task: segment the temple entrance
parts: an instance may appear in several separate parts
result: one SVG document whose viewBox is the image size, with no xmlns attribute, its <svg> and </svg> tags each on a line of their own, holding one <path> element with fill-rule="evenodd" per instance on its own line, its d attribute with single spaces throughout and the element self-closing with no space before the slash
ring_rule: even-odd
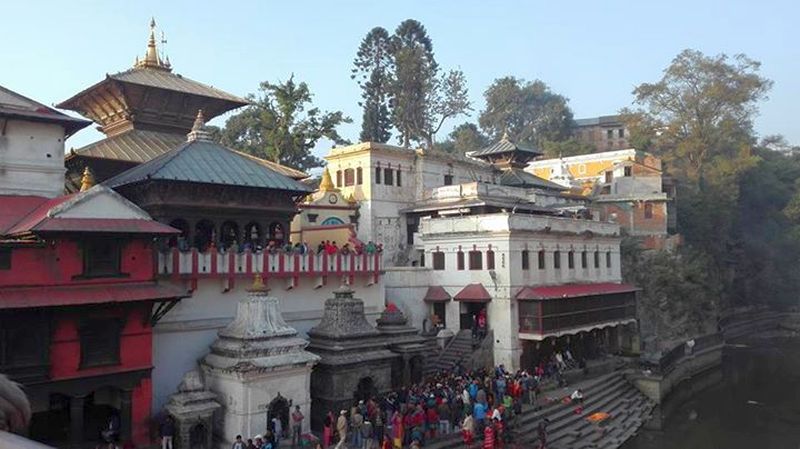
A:
<svg viewBox="0 0 800 449">
<path fill-rule="evenodd" d="M 409 368 L 410 372 L 411 382 L 416 384 L 422 382 L 423 378 L 424 360 L 422 356 L 415 356 L 410 359 L 409 364 Z"/>
<path fill-rule="evenodd" d="M 372 397 L 377 396 L 377 390 L 371 377 L 365 377 L 360 379 L 357 385 L 356 389 L 354 393 L 354 398 L 357 400 L 366 400 Z"/>
<path fill-rule="evenodd" d="M 281 423 L 282 430 L 285 432 L 289 425 L 289 418 L 291 403 L 279 394 L 276 398 L 272 400 L 268 407 L 267 420 L 267 428 L 274 430 L 272 423 L 272 419 L 277 417 Z"/>
<path fill-rule="evenodd" d="M 206 444 L 208 440 L 207 431 L 205 425 L 202 423 L 197 423 L 191 428 L 189 436 L 190 446 L 191 449 L 209 449 Z"/>
<path fill-rule="evenodd" d="M 51 393 L 48 397 L 47 409 L 33 413 L 30 428 L 30 434 L 35 435 L 37 440 L 51 445 L 62 446 L 71 443 L 91 442 L 95 444 L 102 441 L 119 441 L 124 438 L 122 425 L 121 400 L 121 391 L 111 387 L 103 387 L 85 396 L 72 397 L 58 393 Z"/>
<path fill-rule="evenodd" d="M 488 318 L 486 315 L 486 303 L 466 302 L 460 302 L 460 330 L 473 330 L 478 324 L 478 317 L 483 313 L 485 320 L 488 324 Z"/>
</svg>

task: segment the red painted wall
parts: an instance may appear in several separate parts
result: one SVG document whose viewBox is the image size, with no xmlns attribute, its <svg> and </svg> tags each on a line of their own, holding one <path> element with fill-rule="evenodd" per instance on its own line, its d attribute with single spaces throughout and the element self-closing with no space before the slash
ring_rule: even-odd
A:
<svg viewBox="0 0 800 449">
<path fill-rule="evenodd" d="M 81 275 L 83 270 L 83 261 L 79 241 L 71 239 L 52 239 L 43 247 L 13 248 L 11 270 L 0 270 L 0 286 L 37 286 L 69 284 L 106 283 L 137 280 L 152 280 L 154 273 L 153 245 L 151 239 L 130 239 L 123 247 L 121 257 L 121 271 L 130 275 L 124 278 L 74 279 L 72 277 Z"/>
</svg>

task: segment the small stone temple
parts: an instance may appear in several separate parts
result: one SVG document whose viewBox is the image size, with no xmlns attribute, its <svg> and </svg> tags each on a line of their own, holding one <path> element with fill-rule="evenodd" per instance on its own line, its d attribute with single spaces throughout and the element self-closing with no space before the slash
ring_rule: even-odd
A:
<svg viewBox="0 0 800 449">
<path fill-rule="evenodd" d="M 340 410 L 349 409 L 355 401 L 365 399 L 373 395 L 384 393 L 391 389 L 392 365 L 399 356 L 390 351 L 385 336 L 368 322 L 365 316 L 363 300 L 353 297 L 353 290 L 345 284 L 334 292 L 334 297 L 326 300 L 323 316 L 320 323 L 308 332 L 311 343 L 307 349 L 322 357 L 311 374 L 312 419 L 311 424 L 314 429 L 321 429 L 325 414 L 331 410 L 337 415 Z"/>
<path fill-rule="evenodd" d="M 388 303 L 385 309 L 377 320 L 377 329 L 385 338 L 390 350 L 400 356 L 394 360 L 392 372 L 392 387 L 397 388 L 403 385 L 408 385 L 422 381 L 425 367 L 427 354 L 436 353 L 439 348 L 432 346 L 430 341 L 419 334 L 418 330 L 407 323 L 407 319 L 400 309 L 393 303 Z"/>
<path fill-rule="evenodd" d="M 165 408 L 167 412 L 175 421 L 175 429 L 174 444 L 177 449 L 211 449 L 213 445 L 212 437 L 213 433 L 213 414 L 222 406 L 217 402 L 215 393 L 209 391 L 199 370 L 193 370 L 186 373 L 175 394 L 171 395 Z"/>
<path fill-rule="evenodd" d="M 200 363 L 209 388 L 216 393 L 223 407 L 217 414 L 215 426 L 218 448 L 230 448 L 236 434 L 249 435 L 263 434 L 272 418 L 277 417 L 282 421 L 283 429 L 289 429 L 290 408 L 298 404 L 303 414 L 308 418 L 311 412 L 311 370 L 320 357 L 305 350 L 309 342 L 297 336 L 297 331 L 287 324 L 280 313 L 278 298 L 269 296 L 260 274 L 256 274 L 254 285 L 249 291 L 249 296 L 238 303 L 236 317 L 229 325 L 218 333 L 218 338 L 211 346 L 210 352 Z M 309 419 L 303 421 L 303 432 L 309 432 Z"/>
</svg>

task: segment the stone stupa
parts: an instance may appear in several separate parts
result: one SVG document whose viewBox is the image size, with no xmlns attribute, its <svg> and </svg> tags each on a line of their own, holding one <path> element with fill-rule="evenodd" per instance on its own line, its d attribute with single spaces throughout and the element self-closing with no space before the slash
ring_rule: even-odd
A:
<svg viewBox="0 0 800 449">
<path fill-rule="evenodd" d="M 217 394 L 224 407 L 218 414 L 216 430 L 219 446 L 229 448 L 236 434 L 247 435 L 261 434 L 266 430 L 268 419 L 278 416 L 282 421 L 288 421 L 288 408 L 298 404 L 305 416 L 310 416 L 310 379 L 312 367 L 321 358 L 305 350 L 309 342 L 297 336 L 297 331 L 287 324 L 280 313 L 278 298 L 269 296 L 260 274 L 256 274 L 254 285 L 249 291 L 249 296 L 238 303 L 235 320 L 218 333 L 218 338 L 211 346 L 209 354 L 200 362 L 208 387 Z M 309 431 L 309 420 L 305 419 L 303 432 Z"/>
<path fill-rule="evenodd" d="M 376 321 L 378 331 L 385 336 L 389 349 L 401 357 L 394 363 L 392 375 L 392 383 L 395 388 L 413 383 L 422 382 L 427 360 L 427 355 L 437 353 L 437 348 L 430 343 L 434 343 L 421 336 L 416 328 L 409 325 L 407 319 L 403 313 L 395 304 L 390 302 L 386 306 L 384 310 Z"/>
<path fill-rule="evenodd" d="M 356 401 L 365 399 L 370 396 L 390 391 L 391 385 L 392 363 L 400 357 L 389 350 L 386 337 L 368 322 L 365 316 L 363 300 L 353 297 L 353 291 L 347 284 L 334 291 L 334 297 L 326 300 L 323 316 L 319 324 L 307 333 L 311 341 L 308 350 L 322 357 L 313 371 L 311 379 L 312 413 L 312 428 L 321 429 L 325 414 L 332 410 L 337 417 L 340 410 L 348 410 Z"/>
</svg>

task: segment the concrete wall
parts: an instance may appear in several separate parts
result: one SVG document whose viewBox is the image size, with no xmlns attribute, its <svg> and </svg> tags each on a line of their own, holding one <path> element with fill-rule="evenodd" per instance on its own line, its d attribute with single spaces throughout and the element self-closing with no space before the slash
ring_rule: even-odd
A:
<svg viewBox="0 0 800 449">
<path fill-rule="evenodd" d="M 238 301 L 247 296 L 248 282 L 238 282 L 233 290 L 225 292 L 223 287 L 224 279 L 200 279 L 196 290 L 191 297 L 184 299 L 163 318 L 153 329 L 153 411 L 160 410 L 170 394 L 174 393 L 184 374 L 197 366 L 197 361 L 207 354 L 209 346 L 217 338 L 217 332 L 231 322 L 235 316 Z M 281 312 L 288 324 L 298 330 L 300 337 L 305 338 L 309 329 L 316 325 L 322 317 L 325 300 L 333 296 L 333 290 L 339 287 L 339 283 L 331 281 L 325 286 L 315 289 L 312 279 L 300 278 L 298 286 L 289 291 L 284 289 L 280 280 L 270 280 L 271 294 L 279 299 Z M 372 322 L 377 319 L 385 304 L 385 291 L 383 277 L 379 278 L 379 282 L 370 286 L 365 285 L 365 278 L 357 276 L 353 287 L 356 291 L 356 296 L 364 301 L 367 318 Z"/>
<path fill-rule="evenodd" d="M 55 197 L 64 193 L 64 129 L 61 125 L 12 120 L 0 124 L 6 128 L 0 137 L 0 195 L 34 195 Z"/>
<path fill-rule="evenodd" d="M 422 301 L 431 283 L 431 269 L 415 267 L 387 267 L 384 278 L 387 303 L 392 302 L 401 310 L 409 321 L 408 324 L 422 331 L 427 320 L 430 327 L 431 305 Z"/>
</svg>

